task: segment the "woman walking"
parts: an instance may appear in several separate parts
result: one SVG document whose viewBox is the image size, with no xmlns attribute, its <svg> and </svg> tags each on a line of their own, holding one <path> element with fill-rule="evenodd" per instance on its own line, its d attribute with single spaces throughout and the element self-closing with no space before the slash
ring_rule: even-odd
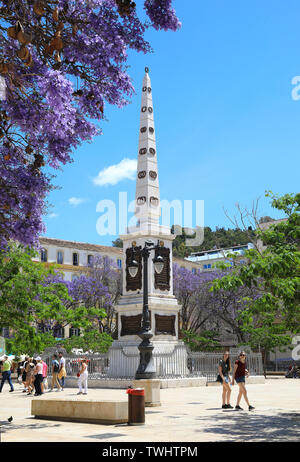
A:
<svg viewBox="0 0 300 462">
<path fill-rule="evenodd" d="M 38 396 L 42 395 L 42 391 L 41 386 L 43 379 L 43 366 L 42 361 L 40 357 L 37 357 L 36 360 L 36 365 L 34 369 L 35 381 L 34 379 L 35 395 L 33 396 Z"/>
<path fill-rule="evenodd" d="M 239 359 L 235 361 L 234 369 L 232 379 L 232 385 L 234 385 L 234 380 L 238 383 L 239 387 L 239 393 L 237 399 L 237 403 L 235 409 L 238 410 L 243 410 L 240 406 L 240 401 L 243 396 L 248 406 L 249 411 L 254 409 L 254 407 L 250 405 L 249 401 L 248 400 L 247 393 L 245 385 L 245 377 L 249 377 L 249 372 L 246 368 L 246 354 L 243 350 L 239 355 Z"/>
<path fill-rule="evenodd" d="M 87 383 L 88 379 L 88 374 L 87 361 L 85 358 L 81 363 L 81 367 L 79 372 L 78 375 L 78 382 L 79 392 L 76 394 L 83 394 L 87 395 L 88 387 Z M 84 390 L 83 392 L 81 391 Z"/>
<path fill-rule="evenodd" d="M 230 398 L 231 394 L 230 381 L 229 373 L 231 370 L 231 365 L 230 361 L 229 352 L 227 351 L 223 353 L 223 357 L 219 362 L 219 375 L 218 377 L 223 386 L 222 397 L 222 409 L 233 409 L 233 406 L 230 405 Z"/>
</svg>

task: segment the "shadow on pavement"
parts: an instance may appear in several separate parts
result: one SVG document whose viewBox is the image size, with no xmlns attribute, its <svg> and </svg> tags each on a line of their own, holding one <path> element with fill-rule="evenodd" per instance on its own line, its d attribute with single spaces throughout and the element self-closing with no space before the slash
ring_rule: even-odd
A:
<svg viewBox="0 0 300 462">
<path fill-rule="evenodd" d="M 19 429 L 28 431 L 32 430 L 36 430 L 48 428 L 53 428 L 61 426 L 60 424 L 49 424 L 40 422 L 25 424 L 24 423 L 20 424 L 14 423 L 15 422 L 10 423 L 6 421 L 0 421 L 0 430 L 1 434 L 4 434 L 10 431 L 15 430 L 19 430 Z"/>
<path fill-rule="evenodd" d="M 211 424 L 211 417 L 199 417 L 195 419 L 200 423 L 202 428 L 194 432 L 209 433 L 215 435 L 216 439 L 236 441 L 295 441 L 299 441 L 300 435 L 300 414 L 291 412 L 288 413 L 279 411 L 276 415 L 259 414 L 255 411 L 238 411 L 229 413 L 223 413 L 214 416 L 214 425 Z"/>
</svg>

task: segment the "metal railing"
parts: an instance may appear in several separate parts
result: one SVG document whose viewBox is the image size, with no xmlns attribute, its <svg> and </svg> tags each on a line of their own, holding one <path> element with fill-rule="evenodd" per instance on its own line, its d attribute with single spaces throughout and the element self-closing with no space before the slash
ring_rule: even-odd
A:
<svg viewBox="0 0 300 462">
<path fill-rule="evenodd" d="M 196 374 L 201 371 L 202 374 L 207 377 L 207 380 L 211 382 L 216 380 L 218 374 L 218 370 L 219 362 L 222 357 L 222 353 L 200 352 L 189 352 L 188 359 L 189 364 L 188 367 L 192 375 Z M 261 353 L 248 353 L 246 361 L 247 365 L 250 375 L 263 375 L 262 357 Z M 230 355 L 231 365 L 231 369 L 233 370 L 235 360 L 238 358 L 238 354 Z"/>
<path fill-rule="evenodd" d="M 153 358 L 157 374 L 157 378 L 165 379 L 191 377 L 206 377 L 209 382 L 215 381 L 218 374 L 218 368 L 219 362 L 222 357 L 222 353 L 200 352 L 192 352 L 184 345 L 176 345 L 172 351 L 168 352 L 161 350 L 154 351 Z M 64 356 L 66 368 L 67 376 L 75 378 L 80 368 L 80 361 L 84 358 L 88 359 L 88 370 L 90 379 L 108 379 L 117 380 L 121 378 L 134 379 L 134 373 L 126 375 L 126 370 L 131 371 L 136 371 L 139 363 L 139 353 L 133 353 L 127 354 L 117 349 L 117 352 L 93 355 L 70 355 Z M 263 375 L 262 357 L 261 353 L 248 353 L 246 361 L 250 375 Z M 109 371 L 111 362 L 116 361 L 116 353 L 121 354 L 120 368 L 117 374 L 110 376 Z M 43 359 L 48 365 L 48 375 L 51 375 L 52 366 L 51 363 L 52 358 L 48 357 Z M 230 354 L 231 366 L 233 370 L 234 363 L 238 356 L 237 354 Z"/>
</svg>

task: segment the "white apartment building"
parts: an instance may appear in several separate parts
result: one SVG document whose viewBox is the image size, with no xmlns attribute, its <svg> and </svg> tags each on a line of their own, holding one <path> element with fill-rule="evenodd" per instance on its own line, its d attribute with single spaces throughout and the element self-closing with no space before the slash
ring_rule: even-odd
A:
<svg viewBox="0 0 300 462">
<path fill-rule="evenodd" d="M 240 262 L 243 263 L 243 258 L 242 258 L 245 253 L 245 251 L 254 248 L 253 243 L 249 243 L 244 245 L 234 246 L 227 248 L 214 249 L 197 252 L 192 253 L 186 260 L 200 265 L 201 270 L 208 270 L 213 269 L 218 262 L 227 262 L 232 264 L 232 259 L 230 258 L 230 254 L 234 254 L 238 257 Z"/>
</svg>

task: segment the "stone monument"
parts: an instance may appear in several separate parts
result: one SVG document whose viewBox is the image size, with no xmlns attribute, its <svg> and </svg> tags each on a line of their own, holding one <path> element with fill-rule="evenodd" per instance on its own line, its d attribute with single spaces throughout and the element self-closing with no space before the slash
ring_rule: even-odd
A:
<svg viewBox="0 0 300 462">
<path fill-rule="evenodd" d="M 146 241 L 152 241 L 158 248 L 152 252 L 148 261 L 148 301 L 151 330 L 153 334 L 152 341 L 154 347 L 153 354 L 157 374 L 161 376 L 175 376 L 182 375 L 184 359 L 179 366 L 175 356 L 175 349 L 180 345 L 184 355 L 185 349 L 182 341 L 178 341 L 178 331 L 179 327 L 178 314 L 180 307 L 173 293 L 172 260 L 172 242 L 175 237 L 170 231 L 170 227 L 165 227 L 159 224 L 160 212 L 160 193 L 159 189 L 157 155 L 151 82 L 147 67 L 143 81 L 140 119 L 138 153 L 135 206 L 136 226 L 128 229 L 126 234 L 119 236 L 123 242 L 124 261 L 123 270 L 123 291 L 116 309 L 117 315 L 117 338 L 110 349 L 110 366 L 108 374 L 111 377 L 134 377 L 139 363 L 138 349 L 141 339 L 138 334 L 141 330 L 141 326 L 143 307 L 143 265 L 141 253 Z M 159 254 L 163 259 L 164 263 L 163 270 L 159 274 L 154 271 L 153 259 Z M 129 274 L 129 266 L 133 256 L 138 264 L 137 274 L 133 277 Z M 164 355 L 168 357 L 168 361 L 164 361 Z"/>
</svg>

